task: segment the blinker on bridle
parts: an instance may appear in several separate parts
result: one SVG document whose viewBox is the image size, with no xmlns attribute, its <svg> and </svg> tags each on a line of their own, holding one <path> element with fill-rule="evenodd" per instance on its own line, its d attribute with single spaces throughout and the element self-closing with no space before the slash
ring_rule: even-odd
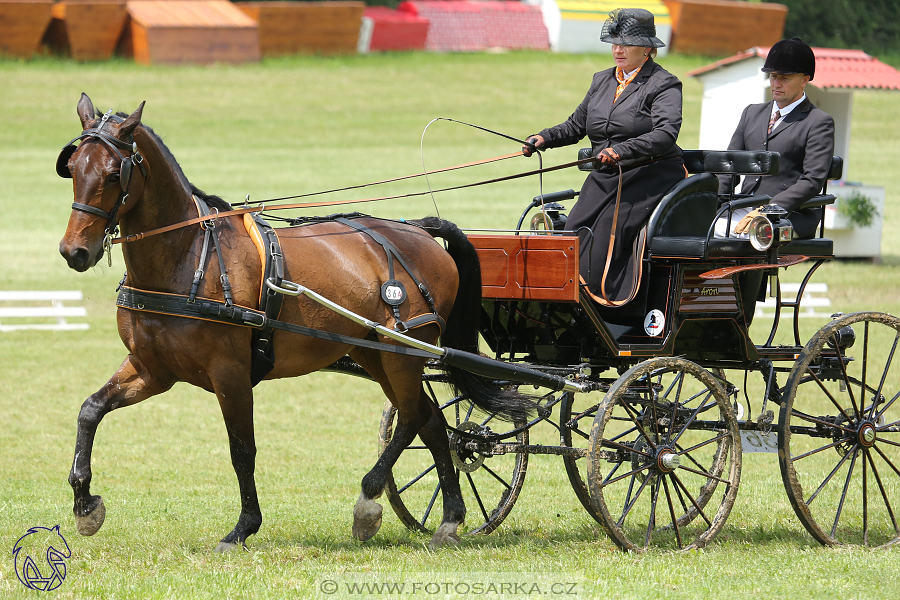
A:
<svg viewBox="0 0 900 600">
<path fill-rule="evenodd" d="M 63 147 L 57 159 L 56 170 L 59 176 L 65 178 L 73 178 L 68 168 L 68 161 L 80 146 L 74 145 L 78 141 L 91 138 L 99 140 L 115 155 L 120 164 L 119 175 L 119 181 L 121 189 L 118 199 L 112 210 L 108 212 L 100 208 L 77 202 L 73 202 L 72 209 L 91 214 L 106 219 L 104 248 L 111 263 L 110 249 L 112 240 L 118 233 L 117 212 L 127 198 L 134 164 L 139 167 L 143 176 L 147 177 L 147 169 L 132 137 L 127 141 L 122 141 L 102 130 L 110 119 L 120 124 L 125 120 L 112 114 L 112 109 L 102 116 L 100 123 L 97 127 L 85 130 Z M 126 158 L 118 149 L 130 151 L 130 155 Z"/>
</svg>

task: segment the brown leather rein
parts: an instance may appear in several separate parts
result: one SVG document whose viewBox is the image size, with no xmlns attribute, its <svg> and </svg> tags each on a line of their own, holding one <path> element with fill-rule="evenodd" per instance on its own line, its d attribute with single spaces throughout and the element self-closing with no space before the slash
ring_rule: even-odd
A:
<svg viewBox="0 0 900 600">
<path fill-rule="evenodd" d="M 431 191 L 352 200 L 294 203 L 268 207 L 263 204 L 256 206 L 244 206 L 238 209 L 222 212 L 215 212 L 207 216 L 198 217 L 145 232 L 119 237 L 111 240 L 111 244 L 140 241 L 149 237 L 221 218 L 242 215 L 247 213 L 338 205 L 407 198 L 429 194 Z M 507 176 L 485 180 L 473 183 L 433 190 L 435 192 L 450 191 L 480 186 L 563 169 L 596 161 L 596 156 L 551 167 L 543 168 Z M 483 160 L 407 176 L 330 191 L 343 191 L 343 189 L 353 189 L 427 175 L 439 173 L 511 158 L 523 155 L 522 151 Z"/>
</svg>

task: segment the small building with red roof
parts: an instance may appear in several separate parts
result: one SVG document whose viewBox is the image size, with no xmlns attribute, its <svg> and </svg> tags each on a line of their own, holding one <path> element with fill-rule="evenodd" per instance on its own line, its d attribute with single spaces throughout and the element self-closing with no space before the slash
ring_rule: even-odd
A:
<svg viewBox="0 0 900 600">
<path fill-rule="evenodd" d="M 699 146 L 705 149 L 726 149 L 744 108 L 750 104 L 772 101 L 767 74 L 761 71 L 768 53 L 769 47 L 754 47 L 745 51 L 692 71 L 686 74 L 700 79 L 704 87 L 702 102 Z M 853 91 L 857 89 L 900 90 L 900 71 L 859 50 L 813 48 L 816 59 L 816 71 L 813 79 L 804 89 L 814 105 L 831 115 L 835 121 L 835 154 L 843 157 L 846 166 L 849 161 L 849 142 Z"/>
<path fill-rule="evenodd" d="M 761 71 L 770 47 L 754 47 L 747 50 L 692 71 L 686 74 L 700 79 L 703 85 L 699 147 L 705 149 L 726 149 L 745 107 L 750 104 L 767 102 L 772 100 L 767 74 Z M 853 92 L 860 89 L 900 90 L 900 71 L 859 50 L 820 48 L 812 48 L 816 58 L 815 76 L 805 89 L 807 95 L 815 106 L 831 115 L 835 123 L 835 154 L 844 158 L 844 175 L 848 173 Z M 877 256 L 880 250 L 876 249 L 840 251 L 844 256 Z M 880 243 L 880 218 L 877 232 L 857 232 L 862 243 L 864 235 L 869 235 L 868 244 Z M 838 228 L 837 210 L 826 212 L 826 227 Z M 881 211 L 883 209 L 884 188 L 866 188 L 866 190 L 880 190 Z M 839 188 L 830 186 L 829 190 L 840 197 Z M 839 236 L 833 236 L 836 244 L 835 251 L 839 252 Z"/>
</svg>

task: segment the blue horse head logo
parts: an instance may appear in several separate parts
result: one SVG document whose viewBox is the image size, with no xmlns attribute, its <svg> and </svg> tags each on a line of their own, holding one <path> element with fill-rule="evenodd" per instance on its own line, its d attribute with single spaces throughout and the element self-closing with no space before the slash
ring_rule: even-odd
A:
<svg viewBox="0 0 900 600">
<path fill-rule="evenodd" d="M 21 583 L 28 588 L 43 591 L 49 591 L 58 588 L 63 582 L 66 576 L 66 568 L 65 559 L 70 558 L 71 552 L 65 539 L 59 531 L 60 525 L 49 529 L 44 527 L 33 527 L 15 543 L 12 553 L 14 558 L 16 575 Z"/>
</svg>

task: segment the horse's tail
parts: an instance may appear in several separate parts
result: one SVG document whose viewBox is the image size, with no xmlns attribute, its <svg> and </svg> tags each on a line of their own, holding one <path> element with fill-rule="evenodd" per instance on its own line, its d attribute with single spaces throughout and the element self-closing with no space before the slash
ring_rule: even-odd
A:
<svg viewBox="0 0 900 600">
<path fill-rule="evenodd" d="M 455 262 L 459 276 L 459 286 L 454 304 L 441 337 L 443 346 L 475 354 L 479 354 L 479 316 L 482 311 L 482 286 L 479 257 L 476 250 L 466 236 L 454 223 L 434 217 L 427 217 L 413 222 L 434 237 L 446 240 L 448 252 Z M 499 386 L 489 379 L 450 365 L 445 366 L 449 382 L 457 394 L 463 394 L 474 402 L 481 409 L 502 419 L 515 422 L 528 420 L 538 406 L 531 397 L 521 394 L 515 388 Z"/>
</svg>

